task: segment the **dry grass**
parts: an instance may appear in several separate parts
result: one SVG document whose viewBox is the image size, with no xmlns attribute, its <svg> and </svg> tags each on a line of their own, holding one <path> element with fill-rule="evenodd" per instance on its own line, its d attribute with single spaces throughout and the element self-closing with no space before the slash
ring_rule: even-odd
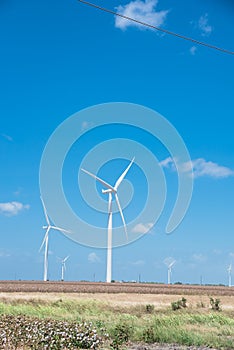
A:
<svg viewBox="0 0 234 350">
<path fill-rule="evenodd" d="M 12 292 L 6 293 L 0 293 L 0 301 L 7 303 L 12 303 L 20 301 L 30 302 L 34 303 L 38 301 L 44 304 L 59 300 L 60 299 L 74 301 L 99 301 L 114 306 L 129 307 L 150 304 L 154 305 L 156 309 L 164 309 L 169 307 L 173 301 L 179 299 L 182 295 L 174 294 L 154 294 L 118 293 L 120 294 L 112 293 L 62 293 L 41 293 L 37 292 L 31 293 L 23 293 L 25 292 L 17 293 Z M 201 309 L 203 304 L 205 309 L 209 307 L 209 296 L 203 295 L 183 295 L 187 300 L 188 307 Z M 234 311 L 234 296 L 221 296 L 221 305 L 223 310 L 227 310 Z M 220 295 L 211 295 L 215 298 L 220 298 Z"/>
<path fill-rule="evenodd" d="M 2 315 L 11 315 L 15 317 L 22 315 L 44 319 L 49 317 L 55 320 L 62 320 L 84 322 L 82 321 L 92 322 L 99 330 L 104 327 L 111 336 L 112 340 L 118 341 L 123 336 L 127 335 L 132 342 L 149 342 L 176 343 L 186 345 L 208 345 L 217 349 L 234 349 L 234 296 L 222 294 L 210 294 L 203 288 L 203 294 L 196 295 L 190 293 L 182 295 L 187 299 L 188 307 L 182 310 L 172 311 L 170 303 L 181 299 L 181 289 L 178 294 L 174 288 L 174 293 L 166 294 L 160 293 L 116 293 L 91 293 L 81 293 L 75 292 L 71 293 L 51 292 L 44 293 L 36 292 L 4 292 L 0 293 L 0 310 Z M 221 299 L 222 312 L 212 312 L 209 302 L 209 296 Z M 147 311 L 146 305 L 155 305 L 151 312 Z"/>
</svg>

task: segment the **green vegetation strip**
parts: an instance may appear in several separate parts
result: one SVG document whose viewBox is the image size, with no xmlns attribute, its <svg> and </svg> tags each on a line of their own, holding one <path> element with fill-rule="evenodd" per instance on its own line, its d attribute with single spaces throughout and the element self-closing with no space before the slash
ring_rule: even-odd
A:
<svg viewBox="0 0 234 350">
<path fill-rule="evenodd" d="M 204 346 L 222 349 L 234 349 L 234 316 L 232 312 L 214 311 L 210 309 L 186 308 L 175 311 L 171 309 L 156 310 L 153 305 L 142 305 L 127 307 L 116 307 L 109 304 L 96 301 L 75 301 L 64 298 L 53 302 L 38 300 L 16 300 L 12 301 L 4 300 L 0 303 L 0 336 L 3 349 L 10 349 L 10 342 L 13 349 L 22 348 L 22 340 L 25 349 L 62 349 L 97 348 L 101 343 L 104 348 L 118 349 L 129 341 L 133 342 L 160 343 L 175 343 L 188 346 Z"/>
</svg>

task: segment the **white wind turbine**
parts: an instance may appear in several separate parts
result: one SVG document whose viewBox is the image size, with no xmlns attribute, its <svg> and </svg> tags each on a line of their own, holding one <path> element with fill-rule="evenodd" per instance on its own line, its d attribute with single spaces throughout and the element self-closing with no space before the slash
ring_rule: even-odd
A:
<svg viewBox="0 0 234 350">
<path fill-rule="evenodd" d="M 46 209 L 43 199 L 40 196 L 42 203 L 44 212 L 47 224 L 48 225 L 44 225 L 43 227 L 46 231 L 45 235 L 40 248 L 39 251 L 39 253 L 44 245 L 45 245 L 44 260 L 44 278 L 43 276 L 44 281 L 47 281 L 48 277 L 48 247 L 49 231 L 52 229 L 62 232 L 65 232 L 70 233 L 70 231 L 54 226 L 51 225 Z"/>
<path fill-rule="evenodd" d="M 68 259 L 70 256 L 67 256 L 63 259 L 59 258 L 61 261 L 61 281 L 64 281 L 64 277 L 66 269 L 66 265 L 65 263 Z"/>
<path fill-rule="evenodd" d="M 123 213 L 120 204 L 117 192 L 119 186 L 128 172 L 134 161 L 135 157 L 134 157 L 130 163 L 121 175 L 117 180 L 114 186 L 114 187 L 109 184 L 95 175 L 84 169 L 80 169 L 95 179 L 103 185 L 107 189 L 102 189 L 102 193 L 107 194 L 108 194 L 108 226 L 107 249 L 107 265 L 106 278 L 106 282 L 111 282 L 112 278 L 112 214 L 113 216 L 112 207 L 112 202 L 113 196 L 111 195 L 114 195 L 123 224 L 125 233 L 127 238 L 128 238 L 126 225 Z"/>
<path fill-rule="evenodd" d="M 172 284 L 171 283 L 171 280 L 172 268 L 176 262 L 176 260 L 168 258 L 164 260 L 164 262 L 167 266 L 168 270 L 168 285 Z"/>
<path fill-rule="evenodd" d="M 228 286 L 231 287 L 232 285 L 232 264 L 230 264 L 227 270 L 228 272 Z"/>
</svg>

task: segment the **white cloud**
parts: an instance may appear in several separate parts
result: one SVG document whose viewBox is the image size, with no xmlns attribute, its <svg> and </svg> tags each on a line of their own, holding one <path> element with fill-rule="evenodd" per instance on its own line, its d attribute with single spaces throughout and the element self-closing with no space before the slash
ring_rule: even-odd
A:
<svg viewBox="0 0 234 350">
<path fill-rule="evenodd" d="M 209 176 L 215 178 L 225 178 L 234 175 L 234 171 L 227 167 L 218 165 L 218 164 L 211 161 L 207 161 L 202 158 L 197 159 L 192 161 L 193 165 L 194 176 L 196 177 Z"/>
<path fill-rule="evenodd" d="M 81 125 L 81 131 L 87 130 L 88 129 L 92 127 L 93 125 L 93 123 L 91 123 L 93 122 L 83 121 Z"/>
<path fill-rule="evenodd" d="M 20 187 L 15 191 L 12 193 L 16 196 L 19 196 L 22 192 L 24 190 Z"/>
<path fill-rule="evenodd" d="M 9 252 L 5 250 L 0 250 L 0 258 L 4 258 L 9 257 L 11 256 L 10 252 Z"/>
<path fill-rule="evenodd" d="M 158 0 L 135 0 L 123 6 L 121 5 L 116 8 L 118 13 L 124 16 L 132 18 L 141 22 L 145 22 L 148 24 L 159 27 L 163 24 L 167 16 L 168 10 L 160 11 L 157 12 L 155 9 L 158 3 Z M 115 19 L 115 27 L 123 30 L 128 27 L 133 26 L 143 28 L 141 24 L 116 16 Z"/>
<path fill-rule="evenodd" d="M 6 134 L 2 134 L 0 135 L 8 141 L 11 142 L 13 141 L 13 138 L 10 136 Z"/>
<path fill-rule="evenodd" d="M 206 12 L 206 14 L 201 16 L 198 21 L 198 26 L 203 36 L 209 36 L 213 30 L 212 26 L 210 24 L 209 26 L 208 19 L 208 15 Z"/>
<path fill-rule="evenodd" d="M 27 204 L 25 205 L 19 202 L 13 201 L 12 202 L 0 203 L 0 214 L 2 214 L 8 216 L 13 216 L 17 215 L 24 210 L 28 209 L 31 207 Z"/>
<path fill-rule="evenodd" d="M 172 158 L 171 157 L 167 157 L 167 158 L 163 160 L 160 162 L 159 161 L 159 165 L 161 165 L 163 167 L 167 168 L 171 168 L 171 166 L 174 166 L 174 162 Z"/>
<path fill-rule="evenodd" d="M 197 48 L 196 46 L 192 46 L 189 51 L 190 51 L 190 54 L 194 56 L 196 54 Z"/>
<path fill-rule="evenodd" d="M 131 265 L 136 266 L 141 266 L 145 265 L 145 261 L 141 260 L 138 260 L 134 262 L 131 262 Z"/>
<path fill-rule="evenodd" d="M 200 158 L 193 160 L 190 162 L 183 163 L 179 165 L 180 167 L 180 171 L 191 175 L 191 166 L 192 164 L 193 172 L 193 176 L 196 178 L 206 176 L 214 178 L 226 178 L 234 175 L 234 171 L 227 167 L 218 165 L 218 164 L 211 161 L 207 161 L 203 158 Z M 172 171 L 176 171 L 176 169 L 174 161 L 171 157 L 169 157 L 159 163 L 162 167 L 171 169 Z"/>
<path fill-rule="evenodd" d="M 143 224 L 144 223 L 140 223 L 136 225 L 132 230 L 133 233 L 139 233 L 144 234 L 148 233 L 149 230 L 153 227 L 153 223 L 149 223 Z"/>
<path fill-rule="evenodd" d="M 193 254 L 192 256 L 192 260 L 198 263 L 202 263 L 206 261 L 207 259 L 207 257 L 201 254 Z"/>
<path fill-rule="evenodd" d="M 219 249 L 214 249 L 213 252 L 213 254 L 217 255 L 221 255 L 222 253 L 223 252 Z"/>
<path fill-rule="evenodd" d="M 89 254 L 88 257 L 88 261 L 91 263 L 99 263 L 100 261 L 100 259 L 96 253 L 93 252 Z"/>
</svg>

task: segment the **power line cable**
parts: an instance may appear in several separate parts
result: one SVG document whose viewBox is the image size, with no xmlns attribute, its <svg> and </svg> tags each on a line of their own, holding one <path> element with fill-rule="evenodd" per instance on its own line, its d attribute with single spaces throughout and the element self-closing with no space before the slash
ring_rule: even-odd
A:
<svg viewBox="0 0 234 350">
<path fill-rule="evenodd" d="M 195 39 L 176 33 L 165 29 L 160 28 L 156 26 L 143 22 L 127 16 L 121 14 L 106 8 L 97 5 L 84 0 L 77 0 L 80 2 L 89 6 L 100 10 L 111 14 L 125 19 L 136 23 L 164 33 L 192 42 L 196 44 L 204 46 L 227 54 L 234 55 L 234 52 L 226 49 L 215 46 L 205 42 L 199 41 Z"/>
</svg>

